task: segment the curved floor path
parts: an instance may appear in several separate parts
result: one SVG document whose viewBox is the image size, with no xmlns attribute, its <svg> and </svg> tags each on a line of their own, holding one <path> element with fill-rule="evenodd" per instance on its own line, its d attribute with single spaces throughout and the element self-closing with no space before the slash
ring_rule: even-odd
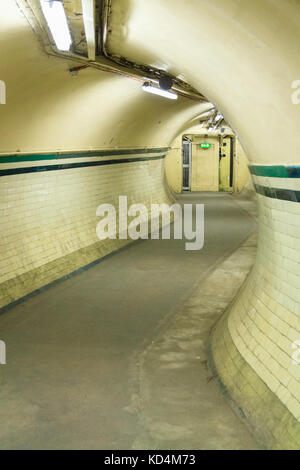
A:
<svg viewBox="0 0 300 470">
<path fill-rule="evenodd" d="M 96 266 L 37 295 L 0 316 L 0 336 L 7 344 L 7 365 L 0 368 L 0 449 L 129 449 L 143 446 L 138 441 L 145 431 L 135 388 L 132 365 L 136 359 L 156 337 L 161 323 L 165 327 L 172 322 L 173 315 L 185 302 L 197 284 L 204 282 L 215 266 L 238 248 L 256 229 L 255 221 L 234 200 L 232 196 L 222 193 L 203 193 L 182 195 L 179 201 L 205 203 L 205 248 L 199 252 L 185 251 L 183 240 L 158 241 L 152 240 L 135 243 Z M 211 437 L 211 448 L 255 448 L 256 444 L 242 422 L 233 413 L 220 392 L 215 392 L 218 410 L 228 416 L 232 439 L 218 440 Z M 180 412 L 173 415 L 173 425 L 164 430 L 171 438 L 153 446 L 172 445 L 172 436 L 181 418 Z M 194 447 L 203 448 L 203 434 L 199 415 L 198 443 L 192 440 Z M 176 403 L 185 402 L 179 386 Z M 176 444 L 179 448 L 182 429 Z M 172 394 L 177 393 L 173 385 Z M 183 371 L 183 381 L 187 377 Z"/>
</svg>

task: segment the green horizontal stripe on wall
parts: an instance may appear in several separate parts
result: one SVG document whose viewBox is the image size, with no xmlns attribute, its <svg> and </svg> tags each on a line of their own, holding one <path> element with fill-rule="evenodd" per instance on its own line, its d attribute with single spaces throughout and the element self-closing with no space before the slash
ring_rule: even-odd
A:
<svg viewBox="0 0 300 470">
<path fill-rule="evenodd" d="M 257 176 L 267 177 L 282 178 L 300 178 L 300 165 L 291 165 L 287 166 L 281 165 L 249 165 L 249 169 L 251 174 Z"/>
<path fill-rule="evenodd" d="M 267 187 L 256 184 L 254 184 L 255 189 L 257 193 L 266 197 L 276 199 L 294 202 L 300 203 L 300 191 L 295 190 Z"/>
<path fill-rule="evenodd" d="M 32 166 L 28 167 L 11 168 L 0 170 L 0 177 L 15 175 L 34 173 L 41 172 L 54 171 L 71 169 L 75 169 L 87 167 L 92 167 L 110 165 L 121 164 L 125 164 L 144 161 L 159 160 L 164 159 L 166 155 L 159 155 L 161 156 L 147 157 L 128 158 L 122 159 L 104 160 L 96 161 L 80 162 L 63 164 L 53 165 Z"/>
<path fill-rule="evenodd" d="M 163 148 L 155 148 L 133 149 L 121 149 L 105 150 L 95 151 L 73 152 L 66 153 L 60 152 L 48 154 L 33 154 L 21 155 L 17 154 L 0 156 L 0 163 L 16 163 L 21 162 L 42 161 L 62 159 L 86 158 L 91 157 L 109 157 L 113 156 L 136 155 L 143 155 L 153 153 L 165 153 L 170 149 L 167 147 Z"/>
</svg>

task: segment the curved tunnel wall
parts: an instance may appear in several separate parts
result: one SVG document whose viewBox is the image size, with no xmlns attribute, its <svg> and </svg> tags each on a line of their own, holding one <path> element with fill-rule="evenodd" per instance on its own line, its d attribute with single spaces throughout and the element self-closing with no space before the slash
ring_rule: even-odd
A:
<svg viewBox="0 0 300 470">
<path fill-rule="evenodd" d="M 213 334 L 212 351 L 214 362 L 223 383 L 264 442 L 272 449 L 300 449 L 300 419 L 299 388 L 300 370 L 299 363 L 292 360 L 293 346 L 300 336 L 299 326 L 300 304 L 299 288 L 300 262 L 299 244 L 300 206 L 296 195 L 299 184 L 297 179 L 289 178 L 289 173 L 285 167 L 277 167 L 276 173 L 280 178 L 274 177 L 274 167 L 252 166 L 254 185 L 257 191 L 260 211 L 259 226 L 259 243 L 256 263 L 245 286 L 226 315 L 217 326 Z"/>
<path fill-rule="evenodd" d="M 7 86 L 6 104 L 0 107 L 1 118 L 0 193 L 1 197 L 0 308 L 5 307 L 30 293 L 95 261 L 126 244 L 123 240 L 99 241 L 96 234 L 97 219 L 95 210 L 102 202 L 118 207 L 118 195 L 126 195 L 129 203 L 142 203 L 149 207 L 151 203 L 166 203 L 171 201 L 164 174 L 164 160 L 169 143 L 181 125 L 207 109 L 208 105 L 184 99 L 175 103 L 148 95 L 142 91 L 140 83 L 126 78 L 92 69 L 85 70 L 74 77 L 68 72 L 73 63 L 47 56 L 14 2 L 8 2 L 5 15 L 0 18 L 2 35 L 0 39 L 1 75 Z"/>
<path fill-rule="evenodd" d="M 126 245 L 128 240 L 98 240 L 96 233 L 96 226 L 100 219 L 96 217 L 96 208 L 101 204 L 111 204 L 118 208 L 118 195 L 127 195 L 128 205 L 143 202 L 149 210 L 151 203 L 170 203 L 171 199 L 164 179 L 164 149 L 135 149 L 123 151 L 119 150 L 116 155 L 111 156 L 109 151 L 104 151 L 105 157 L 87 157 L 82 154 L 60 159 L 58 164 L 52 160 L 39 160 L 30 164 L 19 161 L 15 164 L 0 165 L 0 190 L 2 211 L 1 234 L 1 285 L 0 308 L 4 307 L 34 291 L 44 286 L 102 258 L 113 251 Z"/>
<path fill-rule="evenodd" d="M 151 10 L 147 0 L 121 0 L 113 11 L 109 46 L 111 51 L 139 62 L 151 64 L 181 76 L 215 103 L 236 131 L 254 168 L 265 163 L 271 168 L 279 164 L 300 164 L 299 108 L 291 102 L 291 83 L 299 77 L 300 4 L 296 1 L 262 0 L 243 2 L 228 0 L 151 1 Z M 69 63 L 46 55 L 13 1 L 5 0 L 5 13 L 0 20 L 1 79 L 7 83 L 7 104 L 0 107 L 1 126 L 0 171 L 15 170 L 30 166 L 42 166 L 52 154 L 50 165 L 103 160 L 104 155 L 90 156 L 89 151 L 130 150 L 130 155 L 140 159 L 140 151 L 153 150 L 153 155 L 169 145 L 184 125 L 205 110 L 205 106 L 182 98 L 177 103 L 169 102 L 142 93 L 138 83 L 119 77 L 89 69 L 72 78 L 68 73 Z M 253 176 L 260 202 L 260 238 L 257 262 L 251 277 L 229 313 L 215 330 L 213 350 L 216 365 L 224 384 L 269 447 L 299 447 L 299 367 L 291 363 L 291 341 L 300 337 L 299 329 L 298 290 L 300 283 L 297 258 L 300 244 L 297 196 L 287 196 L 297 185 L 297 179 L 266 174 Z M 45 172 L 4 174 L 0 176 L 1 198 L 1 246 L 2 306 L 11 301 L 75 268 L 86 264 L 116 247 L 95 247 L 96 208 L 102 197 L 113 201 L 124 189 L 135 201 L 148 203 L 156 195 L 162 202 L 169 199 L 165 186 L 161 159 L 141 161 L 107 166 L 72 168 Z M 62 267 L 56 272 L 58 259 Z M 28 162 L 24 155 L 33 157 Z"/>
</svg>

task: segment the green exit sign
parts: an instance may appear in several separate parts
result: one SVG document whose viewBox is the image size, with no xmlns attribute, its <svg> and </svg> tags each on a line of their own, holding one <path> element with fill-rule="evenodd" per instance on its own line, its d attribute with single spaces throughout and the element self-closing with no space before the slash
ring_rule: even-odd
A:
<svg viewBox="0 0 300 470">
<path fill-rule="evenodd" d="M 207 143 L 201 143 L 200 146 L 202 149 L 207 149 L 211 148 L 211 145 L 213 144 Z"/>
</svg>

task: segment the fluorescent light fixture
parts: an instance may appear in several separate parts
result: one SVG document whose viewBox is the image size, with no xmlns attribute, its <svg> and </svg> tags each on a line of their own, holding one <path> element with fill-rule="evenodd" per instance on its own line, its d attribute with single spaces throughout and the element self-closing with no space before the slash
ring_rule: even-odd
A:
<svg viewBox="0 0 300 470">
<path fill-rule="evenodd" d="M 221 114 L 217 114 L 215 118 L 216 123 L 217 122 L 221 120 L 222 118 L 223 120 L 223 115 Z"/>
<path fill-rule="evenodd" d="M 160 88 L 158 88 L 147 83 L 144 83 L 142 87 L 144 91 L 145 91 L 149 93 L 161 96 L 166 98 L 175 100 L 178 99 L 178 95 L 172 92 L 164 90 Z"/>
<path fill-rule="evenodd" d="M 63 4 L 62 0 L 40 0 L 42 10 L 53 38 L 55 42 L 57 49 L 64 51 L 69 51 L 72 41 L 66 15 Z"/>
</svg>

